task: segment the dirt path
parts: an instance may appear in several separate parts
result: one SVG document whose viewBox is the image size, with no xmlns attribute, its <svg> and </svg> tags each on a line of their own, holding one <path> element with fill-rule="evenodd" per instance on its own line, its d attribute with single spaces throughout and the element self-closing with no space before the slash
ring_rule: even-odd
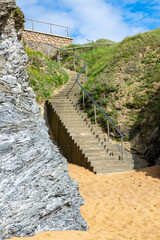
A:
<svg viewBox="0 0 160 240">
<path fill-rule="evenodd" d="M 98 176 L 81 167 L 69 163 L 68 169 L 71 176 L 79 182 L 79 186 L 80 192 L 84 199 L 86 204 L 81 208 L 81 212 L 88 224 L 89 228 L 87 232 L 74 231 L 62 232 L 49 232 L 39 233 L 30 238 L 12 238 L 12 240 L 159 240 L 160 238 L 160 166 L 153 167 L 144 169 L 143 171 L 126 173 L 107 175 L 100 175 Z"/>
</svg>

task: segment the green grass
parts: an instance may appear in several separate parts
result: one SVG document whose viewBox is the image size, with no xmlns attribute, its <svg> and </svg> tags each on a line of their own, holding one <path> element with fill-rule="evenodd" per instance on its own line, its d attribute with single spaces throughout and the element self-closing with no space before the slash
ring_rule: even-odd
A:
<svg viewBox="0 0 160 240">
<path fill-rule="evenodd" d="M 62 85 L 68 81 L 68 76 L 66 73 L 59 64 L 56 63 L 51 60 L 46 56 L 39 52 L 34 51 L 26 47 L 26 51 L 29 58 L 28 67 L 27 65 L 27 70 L 29 77 L 30 81 L 30 85 L 33 89 L 36 95 L 36 99 L 39 103 L 51 97 L 53 93 L 54 90 Z"/>
</svg>

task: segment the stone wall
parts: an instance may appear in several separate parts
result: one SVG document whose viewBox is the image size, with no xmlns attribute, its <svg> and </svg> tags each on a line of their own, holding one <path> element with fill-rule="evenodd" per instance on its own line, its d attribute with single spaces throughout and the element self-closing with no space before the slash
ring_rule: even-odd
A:
<svg viewBox="0 0 160 240">
<path fill-rule="evenodd" d="M 48 101 L 46 101 L 46 108 L 48 121 L 52 132 L 54 136 L 54 138 L 59 146 L 61 146 L 61 150 L 63 154 L 69 161 L 70 162 L 84 167 L 89 168 L 87 160 L 84 154 L 82 154 L 82 150 L 79 148 L 70 135 L 67 131 L 61 120 L 57 114 L 52 107 L 52 104 Z"/>
<path fill-rule="evenodd" d="M 34 50 L 39 51 L 47 55 L 54 55 L 57 50 L 47 45 L 47 43 L 58 47 L 67 46 L 73 43 L 73 38 L 59 36 L 45 33 L 42 33 L 30 30 L 24 30 L 23 33 L 23 38 L 25 41 L 26 42 L 26 46 Z"/>
<path fill-rule="evenodd" d="M 0 189 L 0 239 L 7 239 L 16 236 L 18 237 L 31 236 L 38 232 L 57 230 L 86 230 L 88 226 L 80 214 L 80 207 L 84 202 L 78 191 L 78 183 L 69 176 L 66 159 L 61 155 L 57 146 L 53 144 L 49 137 L 47 128 L 43 119 L 40 114 L 39 108 L 35 100 L 35 96 L 32 89 L 30 88 L 26 69 L 28 58 L 25 52 L 23 44 L 21 40 L 21 25 L 16 24 L 15 14 L 16 6 L 14 0 L 0 0 L 0 95 Z"/>
</svg>

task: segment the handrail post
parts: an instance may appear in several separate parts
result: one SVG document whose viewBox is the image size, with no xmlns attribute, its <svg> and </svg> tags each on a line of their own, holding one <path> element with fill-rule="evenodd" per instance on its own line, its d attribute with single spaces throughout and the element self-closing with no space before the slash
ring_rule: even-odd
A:
<svg viewBox="0 0 160 240">
<path fill-rule="evenodd" d="M 88 68 L 87 65 L 85 71 L 86 69 L 86 83 L 88 79 Z"/>
<path fill-rule="evenodd" d="M 107 128 L 108 138 L 108 142 L 110 138 L 109 133 L 109 121 L 107 119 Z"/>
<path fill-rule="evenodd" d="M 32 19 L 32 30 L 34 30 L 34 24 Z"/>
<path fill-rule="evenodd" d="M 52 34 L 52 24 L 50 24 L 50 34 Z"/>
<path fill-rule="evenodd" d="M 69 27 L 67 27 L 67 37 L 69 37 Z"/>
<path fill-rule="evenodd" d="M 96 111 L 96 105 L 94 105 L 94 109 L 95 117 L 95 124 L 97 124 L 97 120 Z"/>
<path fill-rule="evenodd" d="M 58 50 L 57 58 L 57 62 L 60 63 L 60 50 Z"/>
<path fill-rule="evenodd" d="M 47 51 L 48 49 L 48 59 L 50 55 L 50 50 L 49 45 Z"/>
<path fill-rule="evenodd" d="M 85 94 L 83 90 L 83 109 L 84 111 L 85 109 L 85 95 L 84 94 Z"/>
<path fill-rule="evenodd" d="M 73 56 L 73 65 L 75 71 L 75 56 Z M 75 49 L 73 53 L 75 54 Z"/>
<path fill-rule="evenodd" d="M 123 141 L 123 137 L 121 135 L 121 150 L 122 156 L 122 160 L 124 160 L 124 150 Z"/>
</svg>

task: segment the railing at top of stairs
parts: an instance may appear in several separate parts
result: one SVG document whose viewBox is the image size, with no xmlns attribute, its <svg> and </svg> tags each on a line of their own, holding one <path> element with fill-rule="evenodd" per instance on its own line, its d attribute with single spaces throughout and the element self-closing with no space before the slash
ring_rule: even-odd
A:
<svg viewBox="0 0 160 240">
<path fill-rule="evenodd" d="M 54 48 L 58 50 L 57 60 L 60 64 L 60 52 L 64 52 L 68 54 L 73 56 L 74 58 L 73 62 L 74 68 L 75 70 L 75 58 L 78 58 L 84 60 L 86 62 L 84 66 L 78 75 L 75 80 L 75 84 L 76 83 L 79 85 L 83 92 L 83 109 L 85 109 L 85 94 L 89 97 L 94 104 L 95 119 L 95 123 L 97 123 L 96 116 L 96 106 L 99 109 L 102 114 L 106 117 L 107 121 L 107 126 L 108 142 L 110 138 L 109 123 L 115 128 L 120 135 L 121 137 L 121 147 L 122 161 L 124 158 L 124 151 L 123 140 L 124 136 L 121 132 L 115 125 L 112 121 L 100 107 L 92 98 L 88 93 L 78 81 L 79 78 L 81 74 L 85 71 L 86 73 L 86 79 L 87 77 L 87 68 L 88 64 L 87 60 L 79 56 L 62 49 L 59 48 L 53 45 L 49 44 L 46 44 L 49 46 Z M 71 88 L 67 94 L 68 96 L 72 89 L 73 88 Z"/>
<path fill-rule="evenodd" d="M 31 22 L 31 27 L 29 29 L 25 29 L 27 30 L 31 29 L 32 31 L 36 31 L 37 27 L 36 28 L 36 23 L 44 24 L 49 26 L 50 27 L 49 34 L 51 34 L 52 36 L 53 32 L 53 28 L 56 27 L 60 28 L 65 29 L 67 30 L 66 34 L 69 39 L 69 27 L 55 24 L 41 21 L 31 19 L 25 18 L 25 21 L 26 23 Z"/>
</svg>

